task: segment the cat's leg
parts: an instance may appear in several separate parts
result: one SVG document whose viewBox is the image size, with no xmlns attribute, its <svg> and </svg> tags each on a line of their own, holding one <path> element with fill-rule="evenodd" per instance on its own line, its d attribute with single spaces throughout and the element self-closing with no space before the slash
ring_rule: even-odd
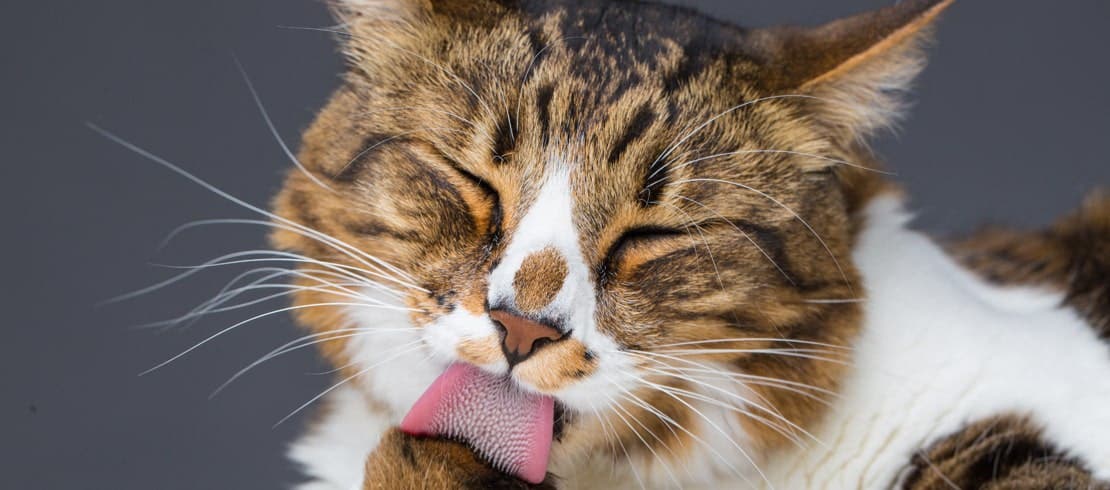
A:
<svg viewBox="0 0 1110 490">
<path fill-rule="evenodd" d="M 336 390 L 327 397 L 309 426 L 309 430 L 289 449 L 289 457 L 300 465 L 309 481 L 295 488 L 298 490 L 351 490 L 361 488 L 365 463 L 367 457 L 391 425 L 388 415 L 375 408 L 355 386 L 345 386 Z"/>
<path fill-rule="evenodd" d="M 456 442 L 440 439 L 410 436 L 395 428 L 388 431 L 366 461 L 364 490 L 395 490 L 418 488 L 451 489 L 500 489 L 505 490 L 554 489 L 550 476 L 547 481 L 537 485 L 533 485 L 496 470 L 482 460 L 464 445 Z"/>
<path fill-rule="evenodd" d="M 1110 482 L 1098 481 L 1084 462 L 1055 445 L 1043 432 L 1039 426 L 1028 418 L 1012 415 L 1003 415 L 970 424 L 956 432 L 940 438 L 916 453 L 902 476 L 900 488 L 907 490 L 924 490 L 958 488 L 1023 489 L 1032 490 L 1075 489 L 1109 490 Z"/>
</svg>

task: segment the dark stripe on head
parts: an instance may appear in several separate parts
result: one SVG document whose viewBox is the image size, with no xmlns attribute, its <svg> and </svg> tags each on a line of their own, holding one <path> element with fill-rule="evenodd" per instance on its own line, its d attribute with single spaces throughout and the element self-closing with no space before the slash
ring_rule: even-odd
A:
<svg viewBox="0 0 1110 490">
<path fill-rule="evenodd" d="M 359 151 L 353 155 L 349 161 L 335 173 L 331 175 L 331 179 L 336 182 L 345 183 L 350 183 L 356 181 L 384 147 L 391 143 L 404 140 L 393 135 L 378 133 L 371 133 L 365 137 Z"/>
<path fill-rule="evenodd" d="M 550 110 L 550 106 L 554 93 L 554 86 L 551 84 L 542 85 L 537 91 L 536 98 L 536 105 L 538 117 L 540 125 L 540 130 L 546 142 L 550 128 L 551 119 Z"/>
<path fill-rule="evenodd" d="M 498 164 L 506 162 L 511 155 L 515 147 L 515 135 L 514 131 L 515 123 L 510 116 L 506 116 L 506 120 L 498 124 L 495 134 L 494 146 L 492 150 L 492 161 Z"/>
<path fill-rule="evenodd" d="M 698 75 L 702 73 L 710 63 L 712 59 L 710 55 L 707 51 L 714 48 L 710 46 L 700 44 L 688 46 L 684 48 L 684 56 L 682 60 L 675 69 L 666 75 L 663 80 L 663 88 L 665 92 L 672 93 L 682 88 Z"/>
<path fill-rule="evenodd" d="M 608 157 L 609 164 L 615 164 L 627 149 L 627 147 L 641 137 L 655 120 L 656 116 L 649 104 L 644 104 L 636 112 L 625 129 L 624 133 L 611 150 Z"/>
</svg>

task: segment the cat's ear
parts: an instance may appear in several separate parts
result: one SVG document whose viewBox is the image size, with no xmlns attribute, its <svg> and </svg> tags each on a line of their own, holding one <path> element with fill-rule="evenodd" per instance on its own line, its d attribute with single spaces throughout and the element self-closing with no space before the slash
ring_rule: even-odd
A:
<svg viewBox="0 0 1110 490">
<path fill-rule="evenodd" d="M 779 94 L 797 93 L 811 96 L 818 118 L 842 136 L 859 140 L 896 122 L 904 106 L 903 94 L 924 65 L 923 45 L 930 37 L 932 23 L 954 0 L 903 0 L 896 5 L 831 22 L 814 28 L 778 27 L 753 31 L 750 38 L 752 45 L 767 61 L 763 78 L 771 90 Z"/>
<path fill-rule="evenodd" d="M 493 0 L 330 0 L 329 4 L 333 13 L 343 25 L 349 29 L 372 26 L 405 25 L 411 27 L 431 20 L 435 17 L 447 18 L 462 21 L 474 21 L 496 15 L 505 10 L 501 2 Z"/>
<path fill-rule="evenodd" d="M 426 38 L 428 33 L 459 23 L 485 23 L 507 11 L 503 4 L 496 0 L 328 0 L 333 15 L 339 23 L 339 27 L 345 35 L 343 50 L 348 57 L 357 63 L 376 59 L 390 48 L 410 49 Z"/>
<path fill-rule="evenodd" d="M 409 26 L 426 16 L 430 8 L 430 0 L 331 0 L 327 2 L 333 15 L 339 22 L 341 28 L 352 35 L 363 34 L 376 28 L 397 28 L 408 25 Z"/>
</svg>

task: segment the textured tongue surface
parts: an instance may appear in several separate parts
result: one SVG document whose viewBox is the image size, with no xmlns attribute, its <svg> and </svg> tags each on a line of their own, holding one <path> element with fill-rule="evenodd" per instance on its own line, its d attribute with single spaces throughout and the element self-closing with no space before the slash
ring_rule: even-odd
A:
<svg viewBox="0 0 1110 490">
<path fill-rule="evenodd" d="M 465 441 L 499 470 L 512 474 L 530 483 L 539 483 L 544 480 L 552 438 L 553 422 L 553 398 L 521 391 L 507 378 L 491 375 L 470 364 L 457 363 L 450 366 L 423 394 L 402 421 L 401 429 L 408 434 L 444 437 Z"/>
</svg>

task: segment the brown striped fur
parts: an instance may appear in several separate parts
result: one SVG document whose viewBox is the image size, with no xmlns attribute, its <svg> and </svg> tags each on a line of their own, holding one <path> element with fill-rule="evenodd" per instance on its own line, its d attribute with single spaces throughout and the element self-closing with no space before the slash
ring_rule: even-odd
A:
<svg viewBox="0 0 1110 490">
<path fill-rule="evenodd" d="M 1025 231 L 998 227 L 985 229 L 968 237 L 952 242 L 949 247 L 955 257 L 968 267 L 989 280 L 998 284 L 1040 286 L 1054 289 L 1065 293 L 1065 303 L 1081 312 L 1104 340 L 1110 341 L 1110 236 L 1110 196 L 1103 192 L 1096 192 L 1089 196 L 1076 213 L 1043 230 Z"/>
<path fill-rule="evenodd" d="M 1093 480 L 1083 464 L 1055 447 L 1051 441 L 1046 440 L 1040 428 L 1026 418 L 1013 415 L 1002 415 L 970 424 L 959 432 L 945 436 L 916 454 L 902 483 L 904 490 L 945 490 L 954 489 L 1012 490 L 1110 490 L 1110 484 Z"/>
<path fill-rule="evenodd" d="M 405 270 L 425 292 L 408 292 L 404 300 L 418 328 L 458 308 L 486 314 L 487 278 L 538 193 L 540 179 L 551 159 L 574 162 L 575 225 L 596 292 L 598 328 L 624 349 L 653 352 L 678 343 L 720 341 L 688 347 L 690 358 L 751 375 L 835 391 L 861 318 L 862 288 L 850 258 L 862 206 L 874 195 L 890 189 L 865 141 L 874 131 L 889 125 L 901 102 L 890 87 L 904 87 L 922 65 L 921 46 L 933 21 L 951 0 L 912 0 L 816 28 L 740 29 L 680 8 L 630 1 L 346 0 L 336 3 L 349 68 L 340 87 L 305 134 L 299 160 L 328 190 L 301 173 L 291 172 L 274 206 L 280 215 L 339 239 Z M 407 488 L 423 481 L 436 488 L 520 484 L 496 477 L 460 444 L 414 439 L 391 431 L 368 461 L 367 488 Z M 1013 246 L 988 237 L 957 247 L 968 254 L 993 253 L 1054 257 L 1044 271 L 1026 274 L 1064 287 L 1062 272 L 1105 273 L 1105 262 L 1058 258 L 1106 213 L 1099 207 L 1031 245 Z M 597 370 L 597 354 L 571 338 L 551 345 L 518 366 L 516 373 L 542 389 L 555 390 L 589 376 Z M 553 299 L 568 272 L 557 252 L 532 258 L 514 280 L 519 308 L 537 312 Z M 766 385 L 751 385 L 753 394 L 795 425 L 810 427 L 823 415 L 820 398 Z M 623 456 L 603 435 L 601 423 L 566 413 L 560 443 L 565 451 L 619 460 Z M 680 459 L 697 444 L 639 406 L 622 407 Z M 357 266 L 350 258 L 291 231 L 276 232 L 276 245 L 319 259 Z M 755 417 L 736 417 L 760 453 L 785 446 L 790 437 Z M 336 330 L 349 322 L 338 308 L 307 308 L 297 317 L 316 333 Z M 1095 281 L 1085 289 L 1072 280 L 1076 304 L 1105 325 L 1104 283 Z M 482 364 L 497 358 L 499 338 L 468 338 L 456 347 L 460 359 Z M 645 392 L 642 399 L 667 418 L 680 424 L 694 419 L 688 408 L 659 392 Z M 810 357 L 734 351 L 814 346 L 830 346 Z M 620 429 L 620 446 L 641 455 L 656 443 Z M 323 354 L 340 367 L 348 364 L 341 340 L 323 344 Z M 654 382 L 689 390 L 689 381 L 659 374 Z M 326 293 L 300 292 L 300 306 L 327 301 Z M 996 264 L 979 269 L 1015 271 L 1025 266 Z"/>
</svg>

